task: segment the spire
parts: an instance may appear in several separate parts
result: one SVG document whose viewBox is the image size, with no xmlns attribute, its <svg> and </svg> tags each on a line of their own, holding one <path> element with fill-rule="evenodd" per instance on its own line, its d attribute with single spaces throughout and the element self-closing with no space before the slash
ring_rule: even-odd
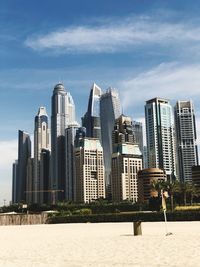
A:
<svg viewBox="0 0 200 267">
<path fill-rule="evenodd" d="M 41 116 L 47 116 L 46 108 L 44 107 L 40 107 L 38 111 L 38 114 L 36 115 Z"/>
</svg>

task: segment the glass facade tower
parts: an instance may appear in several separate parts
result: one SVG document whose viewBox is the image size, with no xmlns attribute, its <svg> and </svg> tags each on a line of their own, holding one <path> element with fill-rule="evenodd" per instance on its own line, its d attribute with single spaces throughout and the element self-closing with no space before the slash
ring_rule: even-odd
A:
<svg viewBox="0 0 200 267">
<path fill-rule="evenodd" d="M 106 185 L 110 184 L 111 165 L 112 151 L 112 133 L 114 129 L 115 121 L 120 115 L 121 113 L 121 106 L 118 92 L 114 89 L 110 88 L 108 88 L 106 92 L 107 93 L 102 94 L 100 100 L 100 108 L 101 128 L 102 144 L 104 153 L 104 157 L 105 175 Z"/>
<path fill-rule="evenodd" d="M 27 171 L 28 167 L 28 163 L 31 158 L 31 142 L 29 134 L 23 131 L 19 130 L 18 141 L 18 161 L 17 168 L 16 187 L 16 202 L 18 203 L 22 201 L 26 201 L 27 196 L 25 190 L 26 192 L 27 186 L 28 173 Z"/>
<path fill-rule="evenodd" d="M 196 130 L 195 116 L 194 111 L 194 107 L 192 101 L 177 101 L 175 108 L 175 116 L 176 138 L 177 155 L 178 167 L 178 174 L 180 181 L 185 182 L 192 182 L 192 166 L 198 165 L 197 139 Z"/>
<path fill-rule="evenodd" d="M 175 153 L 174 146 L 174 130 L 172 112 L 172 108 L 168 100 L 159 98 L 156 98 L 146 101 L 145 110 L 146 129 L 147 145 L 148 168 L 160 168 L 165 170 L 168 178 L 170 179 L 174 179 L 176 175 Z"/>
<path fill-rule="evenodd" d="M 82 126 L 86 128 L 86 136 L 88 137 L 95 138 L 99 138 L 97 139 L 101 140 L 101 132 L 100 113 L 100 99 L 102 92 L 100 87 L 99 87 L 94 83 L 91 89 L 89 99 L 88 105 L 88 109 L 83 118 L 82 119 Z"/>
<path fill-rule="evenodd" d="M 75 123 L 69 125 L 68 128 L 65 129 L 65 136 L 66 156 L 66 175 L 65 194 L 65 199 L 68 201 L 74 201 L 75 197 L 75 162 L 74 158 L 75 140 L 76 134 L 79 129 L 80 126 L 79 125 L 77 122 L 73 122 Z"/>
<path fill-rule="evenodd" d="M 60 83 L 55 86 L 53 93 L 52 100 L 52 105 L 51 128 L 51 169 L 52 167 L 51 174 L 51 183 L 52 189 L 57 190 L 65 190 L 66 177 L 66 173 L 65 162 L 66 164 L 65 155 L 65 130 L 68 126 L 75 121 L 75 106 L 72 98 L 69 92 L 66 92 L 63 84 Z M 58 192 L 56 200 L 63 200 L 65 195 L 61 192 Z"/>
</svg>

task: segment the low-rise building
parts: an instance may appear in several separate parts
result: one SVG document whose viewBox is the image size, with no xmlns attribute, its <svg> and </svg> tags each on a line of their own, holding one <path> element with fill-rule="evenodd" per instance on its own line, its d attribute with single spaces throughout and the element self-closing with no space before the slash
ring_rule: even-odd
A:
<svg viewBox="0 0 200 267">
<path fill-rule="evenodd" d="M 148 169 L 143 169 L 138 172 L 138 201 L 140 202 L 144 202 L 148 201 L 151 197 L 157 197 L 158 193 L 152 188 L 152 184 L 155 180 L 155 182 L 162 181 L 166 181 L 167 179 L 167 177 L 165 172 L 163 169 L 155 168 L 146 168 Z"/>
</svg>

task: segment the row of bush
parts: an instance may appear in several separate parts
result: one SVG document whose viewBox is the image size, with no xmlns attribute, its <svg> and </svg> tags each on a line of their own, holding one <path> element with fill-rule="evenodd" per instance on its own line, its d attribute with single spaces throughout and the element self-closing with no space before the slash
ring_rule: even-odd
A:
<svg viewBox="0 0 200 267">
<path fill-rule="evenodd" d="M 92 204 L 78 204 L 64 205 L 60 205 L 56 207 L 56 210 L 61 211 L 69 211 L 73 213 L 78 210 L 86 209 L 90 209 L 92 213 L 93 214 L 94 214 L 115 213 L 118 209 L 121 212 L 129 211 L 133 211 L 148 210 L 149 208 L 147 204 L 134 203 L 121 203 L 117 204 L 113 203 L 101 205 L 97 205 L 90 203 Z"/>
<path fill-rule="evenodd" d="M 90 214 L 84 215 L 62 216 L 53 216 L 48 218 L 47 223 L 51 224 L 64 223 L 84 223 L 89 222 L 93 223 L 108 222 L 125 222 L 142 221 L 147 222 L 164 221 L 164 217 L 163 212 L 138 212 L 136 213 L 126 213 L 104 214 Z M 169 212 L 167 213 L 167 217 L 168 221 L 199 221 L 200 219 L 200 211 L 181 211 L 177 212 Z"/>
<path fill-rule="evenodd" d="M 133 211 L 148 210 L 149 208 L 148 204 L 134 203 L 128 202 L 130 201 L 125 201 L 121 203 L 115 203 L 102 201 L 102 202 L 95 201 L 88 204 L 82 203 L 83 204 L 73 203 L 60 202 L 55 205 L 46 205 L 32 204 L 28 205 L 28 210 L 35 213 L 38 212 L 46 211 L 47 210 L 51 210 L 64 211 L 73 213 L 77 210 L 86 209 L 91 209 L 92 213 L 95 214 L 109 213 L 113 213 L 117 210 L 124 211 Z M 2 212 L 6 212 L 15 211 L 17 212 L 22 209 L 20 204 L 14 204 L 16 205 L 5 206 L 1 207 L 0 210 Z"/>
</svg>

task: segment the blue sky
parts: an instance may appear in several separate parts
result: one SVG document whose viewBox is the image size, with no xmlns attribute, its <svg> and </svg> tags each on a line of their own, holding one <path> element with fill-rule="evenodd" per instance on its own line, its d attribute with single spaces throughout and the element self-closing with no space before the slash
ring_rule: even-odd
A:
<svg viewBox="0 0 200 267">
<path fill-rule="evenodd" d="M 158 96 L 170 99 L 172 104 L 177 100 L 190 99 L 194 101 L 196 112 L 198 129 L 200 125 L 200 22 L 199 16 L 200 8 L 200 1 L 192 1 L 120 0 L 99 1 L 81 0 L 56 0 L 31 1 L 23 0 L 0 0 L 0 121 L 0 206 L 5 198 L 7 202 L 11 199 L 11 164 L 17 156 L 17 130 L 21 129 L 33 134 L 34 118 L 40 105 L 46 106 L 50 117 L 50 104 L 53 87 L 57 82 L 62 81 L 73 97 L 76 107 L 77 119 L 80 123 L 80 118 L 86 110 L 90 87 L 94 81 L 104 90 L 111 86 L 117 88 L 120 93 L 124 113 L 137 120 L 144 121 L 144 106 L 145 100 Z"/>
</svg>

